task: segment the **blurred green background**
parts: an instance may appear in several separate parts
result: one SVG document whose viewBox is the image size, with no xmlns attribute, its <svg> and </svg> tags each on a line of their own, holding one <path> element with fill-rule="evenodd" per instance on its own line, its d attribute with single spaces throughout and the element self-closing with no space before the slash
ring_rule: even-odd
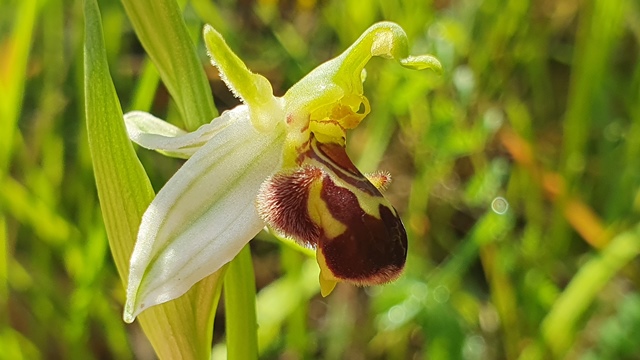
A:
<svg viewBox="0 0 640 360">
<path fill-rule="evenodd" d="M 396 64 L 375 58 L 369 65 L 365 90 L 373 109 L 363 124 L 350 135 L 348 149 L 362 171 L 389 170 L 395 179 L 386 194 L 402 215 L 409 234 L 410 252 L 405 275 L 391 285 L 362 289 L 342 284 L 327 299 L 318 296 L 316 280 L 302 263 L 306 256 L 262 233 L 252 244 L 257 285 L 261 359 L 640 359 L 640 24 L 640 4 L 635 0 L 458 0 L 324 0 L 215 0 L 183 1 L 185 19 L 196 42 L 220 111 L 238 104 L 207 61 L 200 32 L 204 23 L 212 23 L 253 71 L 266 75 L 278 96 L 314 67 L 341 52 L 374 22 L 386 19 L 400 24 L 409 36 L 413 54 L 431 53 L 441 60 L 445 74 L 406 71 Z M 121 319 L 124 292 L 111 258 L 96 193 L 84 120 L 82 48 L 82 1 L 58 0 L 0 0 L 0 358 L 153 359 L 154 353 L 137 324 L 125 325 Z M 181 124 L 174 104 L 147 59 L 118 1 L 100 1 L 110 69 L 124 111 L 142 109 Z M 176 171 L 181 162 L 139 149 L 138 153 L 156 190 Z M 220 304 L 214 332 L 214 358 L 224 353 L 224 306 Z"/>
</svg>

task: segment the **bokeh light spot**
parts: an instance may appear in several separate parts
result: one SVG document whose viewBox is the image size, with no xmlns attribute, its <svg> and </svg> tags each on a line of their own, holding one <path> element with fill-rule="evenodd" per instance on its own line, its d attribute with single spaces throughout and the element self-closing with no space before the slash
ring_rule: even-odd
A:
<svg viewBox="0 0 640 360">
<path fill-rule="evenodd" d="M 509 206 L 508 202 L 505 198 L 501 197 L 497 197 L 492 201 L 491 206 L 492 210 L 496 213 L 500 215 L 501 215 L 505 214 L 508 210 Z"/>
</svg>

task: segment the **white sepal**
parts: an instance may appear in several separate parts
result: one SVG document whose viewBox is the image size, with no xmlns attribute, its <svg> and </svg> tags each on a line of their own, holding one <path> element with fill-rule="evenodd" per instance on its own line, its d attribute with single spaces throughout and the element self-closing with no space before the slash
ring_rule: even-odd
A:
<svg viewBox="0 0 640 360">
<path fill-rule="evenodd" d="M 226 111 L 211 122 L 203 125 L 195 131 L 188 133 L 181 129 L 171 124 L 148 113 L 140 111 L 133 111 L 124 115 L 124 119 L 128 135 L 130 139 L 139 145 L 145 148 L 158 151 L 168 156 L 187 159 L 214 136 L 228 126 L 240 116 L 244 113 L 241 106 L 230 111 Z"/>
<path fill-rule="evenodd" d="M 233 259 L 243 246 L 265 226 L 255 208 L 256 195 L 262 182 L 279 168 L 285 135 L 284 126 L 280 125 L 266 133 L 257 131 L 253 126 L 246 106 L 240 106 L 213 122 L 226 119 L 230 124 L 219 129 L 212 138 L 195 152 L 159 192 L 143 216 L 137 241 L 132 254 L 124 315 L 125 322 L 132 322 L 139 313 L 148 307 L 174 299 L 185 293 L 192 285 Z"/>
</svg>

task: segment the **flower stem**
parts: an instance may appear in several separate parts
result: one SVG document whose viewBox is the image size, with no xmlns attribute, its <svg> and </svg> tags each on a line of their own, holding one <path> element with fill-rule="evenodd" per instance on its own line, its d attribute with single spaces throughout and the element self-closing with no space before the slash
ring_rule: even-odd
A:
<svg viewBox="0 0 640 360">
<path fill-rule="evenodd" d="M 258 355 L 257 338 L 257 328 L 255 294 L 255 282 L 252 261 L 249 247 L 247 244 L 229 265 L 224 284 L 224 297 L 226 313 L 226 324 L 227 358 L 232 359 L 257 359 Z"/>
</svg>

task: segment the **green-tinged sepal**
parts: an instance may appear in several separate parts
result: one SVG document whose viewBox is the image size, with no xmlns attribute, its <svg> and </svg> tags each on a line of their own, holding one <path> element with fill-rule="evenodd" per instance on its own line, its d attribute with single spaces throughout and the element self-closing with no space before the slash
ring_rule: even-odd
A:
<svg viewBox="0 0 640 360">
<path fill-rule="evenodd" d="M 128 135 L 131 140 L 143 147 L 148 149 L 155 150 L 165 155 L 172 157 L 187 159 L 214 136 L 228 126 L 233 119 L 232 112 L 225 113 L 214 121 L 210 123 L 202 125 L 195 132 L 188 133 L 181 129 L 148 113 L 139 111 L 133 111 L 124 115 L 124 119 Z"/>
<path fill-rule="evenodd" d="M 125 321 L 130 322 L 142 311 L 151 306 L 177 298 L 187 291 L 191 286 L 206 276 L 216 271 L 235 257 L 242 248 L 264 225 L 257 213 L 254 204 L 258 189 L 265 178 L 278 169 L 284 140 L 284 126 L 278 126 L 267 133 L 258 132 L 253 126 L 247 107 L 243 105 L 225 113 L 211 123 L 221 127 L 210 140 L 197 150 L 159 192 L 143 216 L 131 260 L 124 317 Z M 157 143 L 171 146 L 194 133 L 189 133 L 177 139 L 167 137 Z M 165 146 L 155 150 L 168 150 Z"/>
<path fill-rule="evenodd" d="M 221 77 L 233 94 L 249 107 L 253 126 L 260 131 L 267 131 L 283 119 L 283 114 L 281 102 L 273 96 L 273 90 L 268 80 L 262 76 L 251 72 L 242 61 L 228 46 L 220 34 L 210 25 L 205 25 L 204 32 L 204 38 L 212 64 L 218 68 Z"/>
</svg>

